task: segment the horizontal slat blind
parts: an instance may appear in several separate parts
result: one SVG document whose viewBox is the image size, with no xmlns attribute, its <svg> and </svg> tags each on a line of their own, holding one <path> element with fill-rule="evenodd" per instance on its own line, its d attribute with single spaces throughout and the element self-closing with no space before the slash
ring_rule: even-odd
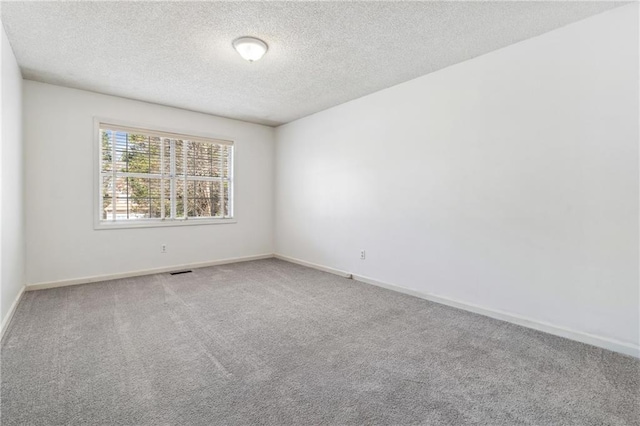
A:
<svg viewBox="0 0 640 426">
<path fill-rule="evenodd" d="M 162 220 L 186 220 L 192 218 L 231 218 L 233 214 L 232 204 L 233 172 L 233 142 L 216 139 L 210 139 L 100 123 L 100 183 L 101 221 Z"/>
<path fill-rule="evenodd" d="M 132 127 L 106 123 L 100 123 L 100 129 L 107 129 L 118 132 L 136 134 L 143 134 L 147 136 L 162 138 L 184 140 L 197 141 L 207 143 L 213 143 L 221 145 L 227 145 L 231 146 L 235 143 L 232 141 L 222 139 L 197 136 L 174 133 L 149 129 L 136 128 Z"/>
</svg>

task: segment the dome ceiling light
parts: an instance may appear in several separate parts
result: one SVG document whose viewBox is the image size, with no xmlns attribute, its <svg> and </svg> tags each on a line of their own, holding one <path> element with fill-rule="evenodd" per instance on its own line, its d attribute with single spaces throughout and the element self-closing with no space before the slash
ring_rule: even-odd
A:
<svg viewBox="0 0 640 426">
<path fill-rule="evenodd" d="M 247 61 L 252 62 L 259 60 L 267 52 L 268 48 L 267 44 L 263 41 L 259 39 L 252 37 L 244 36 L 246 37 L 241 37 L 233 41 L 233 46 L 238 53 Z"/>
</svg>

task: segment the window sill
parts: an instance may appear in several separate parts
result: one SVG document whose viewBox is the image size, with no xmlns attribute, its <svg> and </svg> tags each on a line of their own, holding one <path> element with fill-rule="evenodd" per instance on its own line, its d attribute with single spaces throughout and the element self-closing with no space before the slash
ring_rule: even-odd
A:
<svg viewBox="0 0 640 426">
<path fill-rule="evenodd" d="M 216 219 L 204 218 L 194 218 L 186 220 L 140 220 L 128 222 L 122 221 L 100 221 L 94 224 L 94 230 L 122 229 L 147 228 L 164 227 L 189 226 L 200 225 L 209 225 L 232 224 L 238 223 L 235 218 Z"/>
</svg>

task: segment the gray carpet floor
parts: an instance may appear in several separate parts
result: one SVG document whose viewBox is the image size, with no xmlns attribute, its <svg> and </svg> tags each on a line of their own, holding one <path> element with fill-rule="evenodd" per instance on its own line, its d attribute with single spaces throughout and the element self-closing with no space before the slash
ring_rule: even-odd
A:
<svg viewBox="0 0 640 426">
<path fill-rule="evenodd" d="M 303 425 L 423 424 L 436 425 L 619 425 L 640 424 L 640 362 L 633 358 L 274 259 L 197 269 L 189 275 L 162 274 L 26 293 L 2 342 L 1 365 L 1 417 L 3 425 L 106 424 L 133 425 L 232 425 L 236 424 Z"/>
</svg>

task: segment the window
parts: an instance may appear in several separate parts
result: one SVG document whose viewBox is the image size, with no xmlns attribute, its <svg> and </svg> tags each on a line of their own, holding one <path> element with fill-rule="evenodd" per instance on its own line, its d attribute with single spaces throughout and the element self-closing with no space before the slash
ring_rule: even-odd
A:
<svg viewBox="0 0 640 426">
<path fill-rule="evenodd" d="M 98 228 L 129 226 L 154 226 L 201 223 L 228 223 L 233 216 L 233 142 L 129 127 L 99 122 L 99 185 Z"/>
</svg>

